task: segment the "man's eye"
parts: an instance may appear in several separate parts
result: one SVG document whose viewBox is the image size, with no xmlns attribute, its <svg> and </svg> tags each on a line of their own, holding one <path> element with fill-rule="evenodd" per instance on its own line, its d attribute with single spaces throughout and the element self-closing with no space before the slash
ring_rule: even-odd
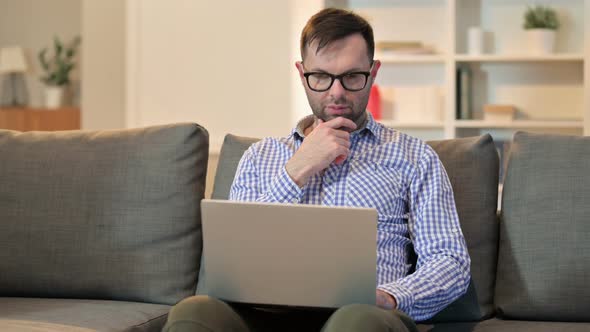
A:
<svg viewBox="0 0 590 332">
<path fill-rule="evenodd" d="M 319 73 L 311 75 L 313 78 L 320 81 L 325 80 L 330 80 L 330 76 L 326 74 Z"/>
</svg>

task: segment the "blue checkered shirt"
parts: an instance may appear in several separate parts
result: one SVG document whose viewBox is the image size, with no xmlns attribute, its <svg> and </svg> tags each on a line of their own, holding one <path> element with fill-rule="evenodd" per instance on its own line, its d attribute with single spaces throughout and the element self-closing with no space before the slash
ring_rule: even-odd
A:
<svg viewBox="0 0 590 332">
<path fill-rule="evenodd" d="M 370 207 L 378 210 L 377 269 L 377 288 L 395 296 L 399 309 L 418 321 L 430 318 L 465 292 L 470 281 L 470 260 L 456 210 L 452 188 L 445 170 L 435 152 L 423 142 L 377 123 L 369 114 L 366 125 L 350 135 L 350 155 L 342 165 L 333 164 L 322 173 L 314 175 L 302 189 L 289 177 L 284 166 L 300 146 L 304 138 L 303 129 L 313 121 L 313 116 L 303 118 L 289 136 L 281 138 L 266 138 L 252 145 L 245 153 L 240 161 L 230 193 L 230 200 L 311 204 L 334 206 Z M 412 251 L 417 254 L 417 263 L 412 273 Z"/>
</svg>

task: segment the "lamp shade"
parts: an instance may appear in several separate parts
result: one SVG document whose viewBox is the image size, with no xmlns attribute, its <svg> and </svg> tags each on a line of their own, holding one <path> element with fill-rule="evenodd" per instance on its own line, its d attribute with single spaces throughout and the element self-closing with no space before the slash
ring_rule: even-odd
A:
<svg viewBox="0 0 590 332">
<path fill-rule="evenodd" d="M 12 73 L 27 72 L 27 65 L 23 48 L 21 47 L 16 46 L 12 47 L 4 47 L 0 48 L 0 73 Z"/>
</svg>

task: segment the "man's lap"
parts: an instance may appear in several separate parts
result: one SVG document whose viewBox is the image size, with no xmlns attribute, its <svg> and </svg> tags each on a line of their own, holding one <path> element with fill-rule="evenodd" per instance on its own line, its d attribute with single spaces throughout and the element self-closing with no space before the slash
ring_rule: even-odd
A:
<svg viewBox="0 0 590 332">
<path fill-rule="evenodd" d="M 399 312 L 389 311 L 368 305 L 351 305 L 345 306 L 336 311 L 323 309 L 273 309 L 255 308 L 249 305 L 239 304 L 228 304 L 222 301 L 206 296 L 195 296 L 179 302 L 171 311 L 164 332 L 197 331 L 265 332 L 270 331 L 321 331 L 325 332 L 340 331 L 414 331 L 415 327 L 410 318 Z"/>
</svg>

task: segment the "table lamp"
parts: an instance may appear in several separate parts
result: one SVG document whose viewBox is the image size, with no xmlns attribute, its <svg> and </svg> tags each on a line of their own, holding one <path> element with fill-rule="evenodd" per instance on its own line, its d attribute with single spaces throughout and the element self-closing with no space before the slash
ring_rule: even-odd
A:
<svg viewBox="0 0 590 332">
<path fill-rule="evenodd" d="M 0 75 L 5 76 L 1 86 L 2 88 L 2 93 L 0 101 L 1 106 L 15 107 L 24 106 L 28 103 L 28 95 L 24 75 L 28 69 L 24 51 L 22 47 L 14 46 L 9 47 L 4 47 L 0 48 Z"/>
</svg>

